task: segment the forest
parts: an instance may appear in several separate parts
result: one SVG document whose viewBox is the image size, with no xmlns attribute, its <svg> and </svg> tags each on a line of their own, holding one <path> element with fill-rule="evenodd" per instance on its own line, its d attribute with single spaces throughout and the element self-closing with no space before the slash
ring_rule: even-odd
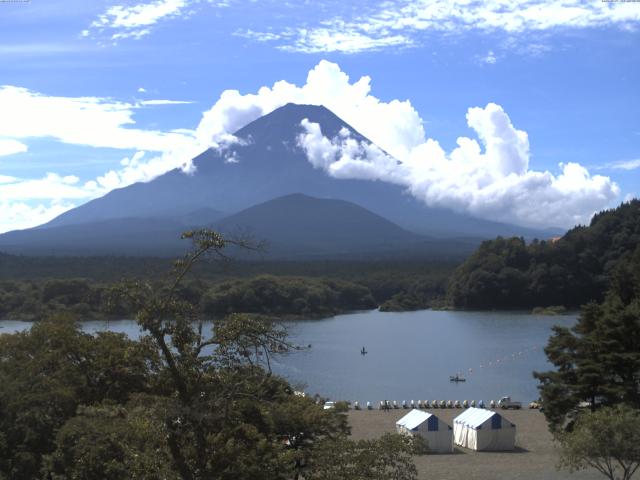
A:
<svg viewBox="0 0 640 480">
<path fill-rule="evenodd" d="M 612 272 L 621 263 L 626 262 L 640 244 L 640 200 L 632 200 L 616 208 L 596 214 L 589 225 L 575 227 L 562 237 L 551 241 L 534 241 L 528 244 L 521 238 L 500 238 L 484 242 L 452 275 L 447 294 L 447 303 L 455 308 L 468 309 L 516 309 L 555 306 L 574 308 L 591 301 L 602 302 Z"/>
<path fill-rule="evenodd" d="M 196 275 L 183 283 L 177 293 L 182 298 L 190 301 L 208 318 L 218 318 L 232 312 L 261 314 L 281 318 L 314 318 L 330 316 L 351 311 L 379 308 L 386 311 L 413 310 L 431 307 L 443 302 L 446 291 L 447 278 L 454 266 L 448 265 L 424 265 L 422 272 L 414 266 L 397 266 L 385 273 L 373 265 L 360 265 L 350 271 L 343 265 L 341 270 L 328 265 L 303 264 L 299 265 L 274 265 L 272 269 L 280 274 L 254 273 L 255 265 L 239 265 L 238 269 L 212 272 L 201 267 L 201 275 Z M 89 278 L 44 278 L 0 280 L 0 319 L 23 320 L 34 320 L 62 312 L 68 312 L 86 320 L 133 318 L 135 308 L 113 295 L 113 287 L 119 283 L 115 280 L 99 281 Z M 129 281 L 159 285 L 166 274 L 168 263 L 165 259 L 162 275 L 160 267 Z M 285 273 L 301 271 L 308 275 L 291 275 Z"/>
</svg>

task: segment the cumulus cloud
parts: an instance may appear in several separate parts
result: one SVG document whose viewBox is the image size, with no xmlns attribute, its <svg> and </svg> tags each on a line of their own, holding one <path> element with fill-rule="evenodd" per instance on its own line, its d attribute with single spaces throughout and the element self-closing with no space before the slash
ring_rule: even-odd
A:
<svg viewBox="0 0 640 480">
<path fill-rule="evenodd" d="M 467 113 L 467 123 L 476 133 L 480 141 L 464 137 L 458 138 L 456 148 L 447 154 L 434 139 L 428 139 L 415 147 L 399 162 L 375 146 L 354 139 L 344 133 L 332 139 L 323 136 L 319 125 L 304 120 L 301 124 L 305 132 L 299 136 L 298 143 L 305 151 L 311 164 L 337 178 L 354 178 L 386 181 L 402 185 L 413 195 L 428 205 L 449 208 L 493 220 L 539 227 L 568 226 L 588 222 L 592 214 L 606 206 L 620 194 L 618 186 L 607 177 L 591 174 L 578 163 L 559 164 L 560 174 L 554 175 L 547 171 L 529 170 L 529 144 L 526 132 L 515 129 L 501 106 L 491 103 L 484 108 L 470 108 Z"/>
<path fill-rule="evenodd" d="M 627 28 L 640 22 L 640 10 L 632 2 L 586 2 L 579 0 L 515 0 L 507 2 L 500 0 L 478 1 L 470 0 L 390 0 L 368 9 L 359 9 L 357 13 L 347 17 L 321 18 L 319 25 L 285 29 L 265 35 L 252 31 L 250 36 L 259 41 L 275 42 L 279 48 L 307 53 L 330 52 L 355 53 L 388 47 L 411 46 L 417 43 L 420 32 L 459 33 L 471 30 L 488 31 L 501 31 L 513 35 L 531 32 L 540 32 L 560 28 L 581 28 L 611 26 Z"/>
<path fill-rule="evenodd" d="M 359 141 L 351 137 L 350 131 L 343 127 L 336 138 L 330 139 L 323 135 L 319 124 L 303 119 L 301 125 L 305 131 L 297 137 L 298 143 L 305 151 L 310 162 L 313 166 L 324 170 L 334 177 L 346 179 L 381 180 L 397 183 L 403 183 L 402 164 L 384 152 L 373 143 Z"/>
<path fill-rule="evenodd" d="M 0 156 L 6 156 L 25 152 L 28 150 L 28 146 L 23 143 L 13 139 L 4 139 L 0 138 Z"/>
</svg>

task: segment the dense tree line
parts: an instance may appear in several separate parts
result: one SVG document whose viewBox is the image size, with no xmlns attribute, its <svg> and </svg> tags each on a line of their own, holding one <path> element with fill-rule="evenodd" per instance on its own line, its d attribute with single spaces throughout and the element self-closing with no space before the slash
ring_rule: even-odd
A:
<svg viewBox="0 0 640 480">
<path fill-rule="evenodd" d="M 193 279 L 184 283 L 176 294 L 196 304 L 202 312 L 212 319 L 231 312 L 257 313 L 282 317 L 323 317 L 351 311 L 375 308 L 380 305 L 383 310 L 410 310 L 430 307 L 437 300 L 441 301 L 444 296 L 449 268 L 444 268 L 421 274 L 394 272 L 384 275 L 378 272 L 353 275 L 349 280 L 336 277 L 258 275 L 251 277 L 204 279 Z M 31 280 L 0 280 L 0 319 L 33 320 L 63 312 L 72 313 L 83 319 L 132 318 L 135 313 L 132 306 L 111 295 L 114 283 L 98 282 L 83 278 L 54 278 Z"/>
<path fill-rule="evenodd" d="M 251 279 L 222 282 L 208 289 L 201 301 L 202 309 L 207 315 L 218 316 L 234 312 L 255 313 L 280 316 L 327 316 L 350 310 L 372 309 L 377 306 L 368 288 L 346 281 L 327 279 L 316 279 L 297 277 L 279 277 L 262 275 Z"/>
<path fill-rule="evenodd" d="M 211 250 L 218 252 L 227 246 L 224 239 L 211 231 L 190 232 L 195 249 L 175 264 L 173 274 L 161 285 L 137 281 L 120 284 L 110 293 L 135 308 L 143 335 L 138 341 L 111 332 L 84 334 L 69 314 L 37 323 L 27 332 L 0 335 L 0 479 L 180 479 L 184 480 L 227 479 L 277 480 L 282 479 L 354 480 L 368 478 L 414 480 L 417 474 L 411 456 L 417 447 L 405 437 L 390 435 L 377 440 L 355 442 L 348 438 L 349 429 L 344 414 L 336 410 L 325 410 L 310 397 L 297 395 L 286 381 L 270 372 L 270 357 L 297 348 L 288 341 L 285 329 L 267 319 L 234 313 L 216 321 L 212 333 L 205 333 L 197 305 L 181 292 L 185 276 L 200 257 Z"/>
<path fill-rule="evenodd" d="M 633 251 L 640 242 L 640 200 L 633 200 L 612 210 L 602 212 L 594 216 L 589 226 L 580 226 L 571 230 L 561 238 L 554 241 L 534 241 L 527 245 L 522 238 L 501 238 L 483 243 L 475 253 L 463 264 L 457 268 L 451 279 L 447 295 L 448 302 L 455 307 L 479 309 L 512 308 L 527 308 L 560 305 L 574 308 L 591 301 L 602 301 L 611 275 L 622 258 Z"/>
</svg>

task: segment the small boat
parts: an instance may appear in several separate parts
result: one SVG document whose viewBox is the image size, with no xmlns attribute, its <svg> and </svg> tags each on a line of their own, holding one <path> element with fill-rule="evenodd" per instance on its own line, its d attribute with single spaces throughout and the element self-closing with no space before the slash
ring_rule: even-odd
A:
<svg viewBox="0 0 640 480">
<path fill-rule="evenodd" d="M 360 351 L 361 355 L 365 355 L 369 352 L 365 349 L 364 345 Z"/>
<path fill-rule="evenodd" d="M 450 381 L 453 382 L 465 382 L 466 380 L 466 379 L 458 374 L 454 375 L 456 376 L 450 376 Z"/>
</svg>

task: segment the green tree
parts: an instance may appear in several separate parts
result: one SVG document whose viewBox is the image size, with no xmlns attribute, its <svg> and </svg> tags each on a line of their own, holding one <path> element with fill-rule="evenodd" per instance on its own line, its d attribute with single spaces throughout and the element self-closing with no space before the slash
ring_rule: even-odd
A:
<svg viewBox="0 0 640 480">
<path fill-rule="evenodd" d="M 351 440 L 345 437 L 322 442 L 316 448 L 313 455 L 311 467 L 305 477 L 309 480 L 414 480 L 417 476 L 417 470 L 412 458 L 414 447 L 412 439 L 406 436 L 395 434 L 386 434 L 375 440 Z"/>
<path fill-rule="evenodd" d="M 58 316 L 33 325 L 29 331 L 8 335 L 0 335 L 0 435 L 0 472 L 9 478 L 36 478 L 44 456 L 53 450 L 56 433 L 63 424 L 75 415 L 78 406 L 104 400 L 124 402 L 134 393 L 149 391 L 148 377 L 155 361 L 146 344 L 132 341 L 120 334 L 104 333 L 94 336 L 81 332 L 72 317 Z"/>
<path fill-rule="evenodd" d="M 271 357 L 294 348 L 287 340 L 286 331 L 280 326 L 262 317 L 234 314 L 216 321 L 212 332 L 208 332 L 199 316 L 197 306 L 176 294 L 183 280 L 197 262 L 208 253 L 224 259 L 223 250 L 230 245 L 247 245 L 225 240 L 215 232 L 199 231 L 184 235 L 194 241 L 194 249 L 177 262 L 166 287 L 156 288 L 147 282 L 124 285 L 120 290 L 139 311 L 138 322 L 158 351 L 161 359 L 159 370 L 159 389 L 163 397 L 161 418 L 171 465 L 181 479 L 268 479 L 289 478 L 305 466 L 306 451 L 317 441 L 346 432 L 346 422 L 341 414 L 324 410 L 310 400 L 296 397 L 287 382 L 271 373 Z"/>
<path fill-rule="evenodd" d="M 528 244 L 521 238 L 500 238 L 484 242 L 452 275 L 447 294 L 448 302 L 455 307 L 480 309 L 544 307 L 558 305 L 577 307 L 591 301 L 602 302 L 608 287 L 612 272 L 624 262 L 640 243 L 640 200 L 635 199 L 612 210 L 601 212 L 594 216 L 588 227 L 582 226 L 575 227 L 560 238 L 549 241 L 533 241 Z"/>
<path fill-rule="evenodd" d="M 619 406 L 614 408 L 603 408 L 595 412 L 585 412 L 578 417 L 571 432 L 564 432 L 555 436 L 561 447 L 561 457 L 560 466 L 568 468 L 572 472 L 590 467 L 594 468 L 611 480 L 629 480 L 640 467 L 640 410 Z"/>
<path fill-rule="evenodd" d="M 640 274 L 640 246 L 633 255 L 629 255 L 613 274 L 612 286 L 603 304 L 592 303 L 585 306 L 577 323 L 571 328 L 555 327 L 545 351 L 555 370 L 533 374 L 541 381 L 539 387 L 544 405 L 544 412 L 553 431 L 569 425 L 578 413 L 578 407 L 581 402 L 588 402 L 594 411 L 599 404 L 611 406 L 622 403 L 640 409 Z"/>
<path fill-rule="evenodd" d="M 140 397 L 133 400 L 125 406 L 109 402 L 94 406 L 80 406 L 76 415 L 68 421 L 58 432 L 56 438 L 56 450 L 46 458 L 43 470 L 51 480 L 75 479 L 135 480 L 148 479 L 179 479 L 178 475 L 171 467 L 170 456 L 164 439 L 165 433 L 162 422 L 158 420 L 157 411 L 160 403 L 157 398 Z"/>
</svg>

